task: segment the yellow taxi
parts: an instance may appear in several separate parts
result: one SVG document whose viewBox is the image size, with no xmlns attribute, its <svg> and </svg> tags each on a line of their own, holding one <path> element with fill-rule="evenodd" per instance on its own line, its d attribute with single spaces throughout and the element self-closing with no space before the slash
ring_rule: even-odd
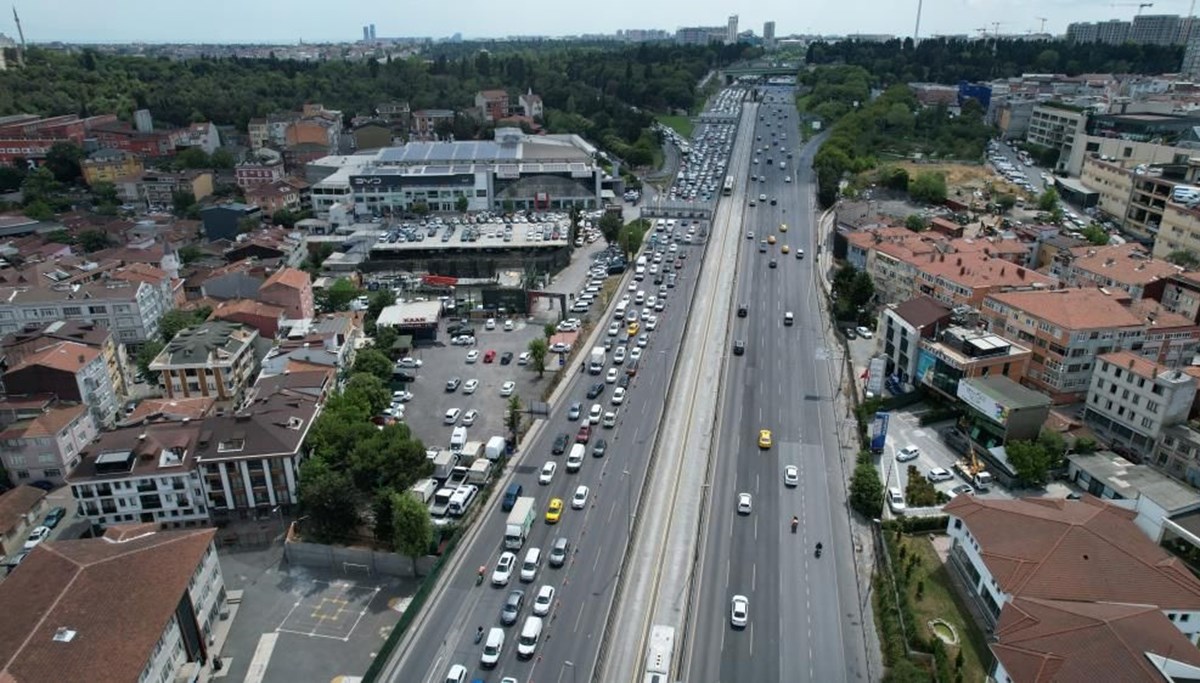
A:
<svg viewBox="0 0 1200 683">
<path fill-rule="evenodd" d="M 772 432 L 767 429 L 761 429 L 759 432 L 758 443 L 759 449 L 770 449 L 772 445 Z"/>
<path fill-rule="evenodd" d="M 776 239 L 774 235 L 769 235 L 767 239 L 768 244 L 772 244 L 772 245 L 776 243 Z"/>
<path fill-rule="evenodd" d="M 781 250 L 782 254 L 786 254 L 790 253 L 790 247 L 787 245 L 782 245 Z"/>
<path fill-rule="evenodd" d="M 635 321 L 629 324 L 627 330 L 629 336 L 636 336 L 640 330 L 640 326 L 639 322 Z"/>
<path fill-rule="evenodd" d="M 552 498 L 545 516 L 546 523 L 551 524 L 557 523 L 560 519 L 565 504 L 561 498 Z"/>
<path fill-rule="evenodd" d="M 788 228 L 787 224 L 785 223 L 781 223 L 780 228 L 779 228 L 781 232 L 787 232 Z"/>
</svg>

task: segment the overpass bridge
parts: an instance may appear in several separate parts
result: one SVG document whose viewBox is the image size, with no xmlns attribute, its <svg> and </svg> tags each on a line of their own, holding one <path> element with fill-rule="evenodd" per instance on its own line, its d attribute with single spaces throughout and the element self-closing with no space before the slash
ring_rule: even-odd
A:
<svg viewBox="0 0 1200 683">
<path fill-rule="evenodd" d="M 762 63 L 743 63 L 732 65 L 720 70 L 719 74 L 724 84 L 730 85 L 740 78 L 745 77 L 769 78 L 774 77 L 795 77 L 801 68 L 800 64 L 788 62 L 764 62 Z"/>
</svg>

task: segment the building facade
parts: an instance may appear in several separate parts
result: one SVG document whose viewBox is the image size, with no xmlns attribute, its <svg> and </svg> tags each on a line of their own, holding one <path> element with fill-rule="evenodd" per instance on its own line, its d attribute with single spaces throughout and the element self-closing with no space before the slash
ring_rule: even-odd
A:
<svg viewBox="0 0 1200 683">
<path fill-rule="evenodd" d="M 236 406 L 257 370 L 257 360 L 254 347 L 258 334 L 257 330 L 235 323 L 223 321 L 212 321 L 179 331 L 150 364 L 150 370 L 159 375 L 159 384 L 168 398 L 210 397 L 215 399 L 220 407 Z"/>
<path fill-rule="evenodd" d="M 9 394 L 52 394 L 60 400 L 83 404 L 89 408 L 97 424 L 108 426 L 114 423 L 120 406 L 119 399 L 109 374 L 106 359 L 99 349 L 72 341 L 57 341 L 28 355 L 3 373 L 3 384 Z"/>
<path fill-rule="evenodd" d="M 1134 452 L 1150 453 L 1166 428 L 1186 422 L 1196 396 L 1196 379 L 1188 374 L 1159 365 L 1127 350 L 1100 356 L 1086 402 L 1084 420 L 1097 434 Z"/>
<path fill-rule="evenodd" d="M 59 484 L 79 465 L 82 451 L 100 433 L 90 410 L 82 404 L 60 404 L 38 413 L 27 416 L 0 429 L 0 460 L 13 483 L 18 484 L 44 480 Z"/>
</svg>

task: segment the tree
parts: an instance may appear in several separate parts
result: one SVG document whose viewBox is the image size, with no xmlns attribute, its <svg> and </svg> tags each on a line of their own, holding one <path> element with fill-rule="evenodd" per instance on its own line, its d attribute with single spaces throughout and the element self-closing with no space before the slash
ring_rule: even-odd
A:
<svg viewBox="0 0 1200 683">
<path fill-rule="evenodd" d="M 399 552 L 409 557 L 412 562 L 414 575 L 419 576 L 418 561 L 420 557 L 427 555 L 433 542 L 433 527 L 428 508 L 413 496 L 406 492 L 392 494 L 392 503 L 393 517 L 392 526 L 394 530 L 393 547 Z"/>
<path fill-rule="evenodd" d="M 882 513 L 883 495 L 883 488 L 878 471 L 873 464 L 866 462 L 857 465 L 853 474 L 850 487 L 851 507 L 858 512 L 869 519 L 879 518 Z"/>
<path fill-rule="evenodd" d="M 644 240 L 648 224 L 644 219 L 639 219 L 630 223 L 623 228 L 620 234 L 620 244 L 629 261 L 640 249 Z"/>
<path fill-rule="evenodd" d="M 1009 441 L 1005 447 L 1005 451 L 1011 464 L 1019 479 L 1029 485 L 1041 485 L 1045 483 L 1049 469 L 1053 463 L 1052 456 L 1041 443 L 1026 441 Z"/>
<path fill-rule="evenodd" d="M 205 169 L 212 168 L 212 163 L 208 154 L 202 149 L 198 147 L 189 147 L 179 152 L 175 157 L 174 162 L 175 167 L 179 169 Z"/>
<path fill-rule="evenodd" d="M 28 218 L 39 221 L 48 221 L 53 219 L 55 215 L 53 210 L 44 200 L 36 200 L 26 205 L 23 213 Z"/>
<path fill-rule="evenodd" d="M 188 190 L 178 190 L 172 193 L 172 206 L 175 214 L 182 215 L 186 213 L 189 207 L 197 203 L 194 194 Z"/>
<path fill-rule="evenodd" d="M 385 380 L 372 373 L 358 371 L 354 372 L 346 383 L 343 393 L 357 394 L 370 408 L 370 414 L 376 414 L 380 413 L 391 404 L 391 394 L 385 382 L 390 379 L 390 360 L 389 362 L 389 377 Z M 361 356 L 362 352 L 357 355 Z"/>
<path fill-rule="evenodd" d="M 1038 198 L 1038 210 L 1049 212 L 1058 207 L 1059 200 L 1059 196 L 1057 192 L 1054 188 L 1047 188 Z"/>
<path fill-rule="evenodd" d="M 387 307 L 396 304 L 396 295 L 392 290 L 385 288 L 380 289 L 369 295 L 366 319 L 373 324 L 378 318 L 383 310 Z"/>
<path fill-rule="evenodd" d="M 18 165 L 14 159 L 14 164 L 10 166 L 6 166 L 0 165 L 0 192 L 11 192 L 20 189 L 22 183 L 26 175 L 26 170 L 23 165 Z"/>
<path fill-rule="evenodd" d="M 84 252 L 89 253 L 102 250 L 112 246 L 112 241 L 106 232 L 96 229 L 88 229 L 80 232 L 77 237 L 76 242 Z"/>
<path fill-rule="evenodd" d="M 396 492 L 390 488 L 378 491 L 374 499 L 372 507 L 373 525 L 372 531 L 375 541 L 385 548 L 390 549 L 394 548 L 395 537 L 394 528 L 394 497 Z"/>
<path fill-rule="evenodd" d="M 415 202 L 409 207 L 412 213 L 420 217 L 426 216 L 430 211 L 428 204 L 424 202 Z"/>
<path fill-rule="evenodd" d="M 907 471 L 907 485 L 905 489 L 905 496 L 906 504 L 913 507 L 930 507 L 936 505 L 938 501 L 938 492 L 931 482 L 922 475 L 917 467 L 910 465 Z"/>
<path fill-rule="evenodd" d="M 390 381 L 393 370 L 393 363 L 383 352 L 372 348 L 366 348 L 360 350 L 356 355 L 353 367 L 353 373 L 366 373 L 374 376 L 385 382 Z"/>
<path fill-rule="evenodd" d="M 210 160 L 210 164 L 212 168 L 219 169 L 232 169 L 235 165 L 235 160 L 232 153 L 227 148 L 219 148 L 212 153 Z"/>
<path fill-rule="evenodd" d="M 373 335 L 373 348 L 387 355 L 390 359 L 395 360 L 396 351 L 394 347 L 400 335 L 394 327 L 390 326 L 381 326 L 375 325 Z"/>
<path fill-rule="evenodd" d="M 598 226 L 607 244 L 611 246 L 617 244 L 620 236 L 623 225 L 622 217 L 615 212 L 610 212 L 606 211 L 599 220 Z"/>
<path fill-rule="evenodd" d="M 21 190 L 26 207 L 37 202 L 44 202 L 48 204 L 61 191 L 62 187 L 53 174 L 47 167 L 43 166 L 27 174 L 21 184 Z"/>
<path fill-rule="evenodd" d="M 519 395 L 514 394 L 508 401 L 507 408 L 506 425 L 510 433 L 512 441 L 515 443 L 519 435 L 521 422 L 522 406 Z"/>
<path fill-rule="evenodd" d="M 352 481 L 359 491 L 373 495 L 381 489 L 389 487 L 395 490 L 406 490 L 419 478 L 432 472 L 432 465 L 426 456 L 423 444 L 412 437 L 406 424 L 389 424 L 381 430 L 373 429 L 371 434 L 355 442 L 350 449 L 345 459 Z"/>
<path fill-rule="evenodd" d="M 539 374 L 539 378 L 543 377 L 546 367 L 546 360 L 549 349 L 546 339 L 542 338 L 534 338 L 529 343 L 527 348 L 530 354 L 530 359 L 532 367 Z"/>
<path fill-rule="evenodd" d="M 58 182 L 66 184 L 73 183 L 82 177 L 81 163 L 85 156 L 83 149 L 78 145 L 72 142 L 60 142 L 52 145 L 47 151 L 43 163 L 43 167 L 48 169 Z"/>
<path fill-rule="evenodd" d="M 345 539 L 359 524 L 358 493 L 346 473 L 333 468 L 322 458 L 310 458 L 302 464 L 300 473 L 299 502 L 302 510 L 309 518 L 309 529 L 318 542 L 329 542 Z"/>
<path fill-rule="evenodd" d="M 549 322 L 544 324 L 543 328 L 544 338 L 548 340 L 554 336 L 557 332 L 557 327 L 554 322 Z"/>
<path fill-rule="evenodd" d="M 180 260 L 185 266 L 204 257 L 204 253 L 197 245 L 186 245 L 178 250 L 178 255 Z"/>
<path fill-rule="evenodd" d="M 1171 251 L 1165 258 L 1168 262 L 1183 267 L 1188 270 L 1193 270 L 1200 266 L 1200 259 L 1195 252 L 1185 249 Z"/>
<path fill-rule="evenodd" d="M 1101 226 L 1094 224 L 1090 224 L 1081 231 L 1085 238 L 1090 244 L 1098 246 L 1103 246 L 1109 243 L 1110 238 L 1107 232 Z"/>
<path fill-rule="evenodd" d="M 945 202 L 947 195 L 946 179 L 944 174 L 939 172 L 921 172 L 909 183 L 909 194 L 913 200 L 933 204 L 941 204 Z"/>
<path fill-rule="evenodd" d="M 927 227 L 925 219 L 918 214 L 909 214 L 905 220 L 905 227 L 911 231 L 919 233 L 924 231 Z"/>
<path fill-rule="evenodd" d="M 180 330 L 197 325 L 205 321 L 211 313 L 211 307 L 201 307 L 193 310 L 174 309 L 162 315 L 159 322 L 159 330 L 164 343 L 169 343 Z"/>
<path fill-rule="evenodd" d="M 907 191 L 909 186 L 910 178 L 908 172 L 904 168 L 896 167 L 889 167 L 880 172 L 880 181 L 884 186 L 894 190 L 903 191 Z"/>
<path fill-rule="evenodd" d="M 999 195 L 996 199 L 996 204 L 1001 213 L 1006 213 L 1012 210 L 1016 203 L 1016 197 L 1010 193 L 1005 193 Z"/>
<path fill-rule="evenodd" d="M 136 363 L 138 371 L 138 375 L 141 380 L 148 383 L 154 383 L 158 380 L 156 374 L 150 370 L 150 365 L 164 347 L 163 343 L 153 339 L 144 343 L 138 351 L 136 357 Z"/>
<path fill-rule="evenodd" d="M 469 201 L 466 196 L 460 195 L 455 201 L 456 211 L 460 213 L 464 213 L 468 211 L 469 205 Z"/>
<path fill-rule="evenodd" d="M 238 230 L 239 234 L 243 234 L 252 232 L 262 226 L 261 218 L 256 216 L 248 216 L 238 220 Z"/>
<path fill-rule="evenodd" d="M 119 197 L 115 186 L 112 182 L 99 181 L 91 185 L 91 193 L 94 200 L 97 204 L 115 204 L 119 203 Z"/>
<path fill-rule="evenodd" d="M 347 278 L 340 278 L 329 287 L 316 292 L 316 303 L 323 313 L 329 313 L 348 310 L 350 302 L 354 300 L 359 294 L 359 290 Z"/>
</svg>

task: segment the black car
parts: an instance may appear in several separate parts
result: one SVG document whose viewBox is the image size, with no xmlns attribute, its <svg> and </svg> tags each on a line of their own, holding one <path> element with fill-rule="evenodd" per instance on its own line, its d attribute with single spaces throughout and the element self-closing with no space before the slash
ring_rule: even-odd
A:
<svg viewBox="0 0 1200 683">
<path fill-rule="evenodd" d="M 513 359 L 514 355 L 511 351 L 507 351 L 502 353 L 500 357 L 500 365 L 507 365 L 511 363 Z"/>
<path fill-rule="evenodd" d="M 740 319 L 741 318 L 747 317 L 748 313 L 748 308 L 745 304 L 741 304 L 738 308 L 737 315 Z"/>
<path fill-rule="evenodd" d="M 54 483 L 47 480 L 40 480 L 30 483 L 29 485 L 47 492 L 53 491 L 55 487 Z"/>
<path fill-rule="evenodd" d="M 777 268 L 777 262 L 774 258 L 769 261 L 769 268 L 773 268 L 771 269 Z"/>
<path fill-rule="evenodd" d="M 569 435 L 565 433 L 560 433 L 555 440 L 552 447 L 552 454 L 558 455 L 564 453 L 570 441 Z"/>
<path fill-rule="evenodd" d="M 605 384 L 601 382 L 591 384 L 587 393 L 587 398 L 592 399 L 596 398 L 602 394 L 604 390 Z"/>
<path fill-rule="evenodd" d="M 744 355 L 745 351 L 745 342 L 742 340 L 735 340 L 733 347 L 733 354 L 739 356 Z"/>
<path fill-rule="evenodd" d="M 515 624 L 518 619 L 523 605 L 524 595 L 524 591 L 517 589 L 509 592 L 500 613 L 500 620 L 503 625 L 507 626 Z"/>
<path fill-rule="evenodd" d="M 593 446 L 592 453 L 593 457 L 604 457 L 607 447 L 607 443 L 605 439 L 599 437 Z"/>
<path fill-rule="evenodd" d="M 617 385 L 622 388 L 628 388 L 629 385 L 632 379 L 632 376 L 628 374 L 623 373 L 618 377 Z"/>
<path fill-rule="evenodd" d="M 770 205 L 775 206 L 777 203 L 777 199 L 773 197 L 770 200 Z"/>
</svg>

